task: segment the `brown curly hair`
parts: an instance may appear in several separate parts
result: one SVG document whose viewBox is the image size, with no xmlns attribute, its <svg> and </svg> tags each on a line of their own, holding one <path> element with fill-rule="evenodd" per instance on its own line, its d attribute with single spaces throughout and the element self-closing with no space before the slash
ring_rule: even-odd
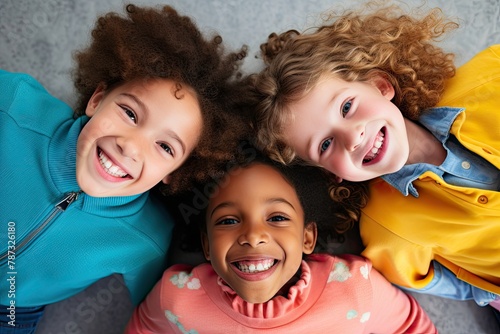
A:
<svg viewBox="0 0 500 334">
<path fill-rule="evenodd" d="M 381 75 L 390 81 L 395 89 L 395 96 L 392 101 L 408 119 L 417 120 L 424 110 L 437 104 L 443 92 L 445 81 L 455 75 L 454 55 L 446 52 L 434 45 L 444 34 L 458 27 L 458 23 L 445 18 L 441 10 L 437 8 L 432 9 L 422 15 L 405 13 L 400 7 L 393 5 L 383 6 L 379 4 L 369 3 L 357 10 L 348 10 L 340 14 L 330 13 L 325 17 L 325 25 L 302 34 L 293 29 L 281 34 L 271 33 L 267 42 L 261 45 L 261 53 L 266 66 L 262 72 L 254 76 L 253 81 L 257 102 L 255 122 L 257 142 L 273 159 L 289 164 L 295 157 L 295 153 L 291 147 L 287 146 L 283 137 L 284 128 L 291 116 L 288 106 L 292 103 L 298 101 L 314 88 L 323 77 L 333 76 L 348 81 L 368 81 L 376 75 Z"/>
<path fill-rule="evenodd" d="M 337 183 L 334 176 L 330 173 L 322 168 L 298 164 L 284 165 L 280 163 L 276 163 L 273 165 L 295 189 L 299 198 L 304 211 L 306 224 L 312 222 L 316 224 L 318 231 L 318 241 L 315 248 L 315 252 L 326 252 L 328 248 L 324 247 L 331 241 L 338 243 L 344 243 L 346 233 L 352 229 L 359 221 L 361 213 L 361 209 L 365 206 L 368 200 L 368 183 L 364 182 L 359 183 L 349 182 Z"/>
<path fill-rule="evenodd" d="M 215 35 L 206 39 L 191 18 L 180 15 L 172 6 L 154 7 L 141 7 L 129 4 L 125 6 L 125 15 L 111 12 L 99 17 L 91 34 L 90 45 L 74 54 L 76 68 L 73 73 L 75 87 L 79 97 L 75 112 L 75 117 L 83 115 L 89 100 L 96 88 L 100 86 L 110 90 L 118 85 L 138 79 L 161 78 L 174 80 L 179 86 L 188 85 L 196 92 L 203 118 L 203 129 L 197 146 L 182 167 L 175 171 L 175 175 L 168 187 L 169 191 L 175 192 L 184 187 L 188 187 L 193 180 L 200 179 L 220 168 L 221 161 L 225 161 L 230 158 L 230 145 L 238 141 L 236 138 L 246 131 L 246 122 L 240 117 L 236 97 L 239 93 L 238 82 L 241 76 L 239 71 L 242 61 L 248 51 L 245 45 L 238 52 L 225 53 L 221 36 Z M 201 163 L 204 167 L 200 173 Z"/>
</svg>

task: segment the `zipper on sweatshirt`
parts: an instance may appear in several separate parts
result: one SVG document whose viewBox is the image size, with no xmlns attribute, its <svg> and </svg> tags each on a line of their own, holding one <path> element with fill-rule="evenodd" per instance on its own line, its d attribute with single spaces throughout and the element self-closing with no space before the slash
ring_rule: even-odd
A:
<svg viewBox="0 0 500 334">
<path fill-rule="evenodd" d="M 81 191 L 77 192 L 71 192 L 67 193 L 63 199 L 57 203 L 49 214 L 36 229 L 35 229 L 18 244 L 15 246 L 16 252 L 17 257 L 23 250 L 25 248 L 61 213 L 65 211 L 78 197 Z M 8 251 L 0 256 L 0 262 L 6 259 L 8 255 Z"/>
</svg>

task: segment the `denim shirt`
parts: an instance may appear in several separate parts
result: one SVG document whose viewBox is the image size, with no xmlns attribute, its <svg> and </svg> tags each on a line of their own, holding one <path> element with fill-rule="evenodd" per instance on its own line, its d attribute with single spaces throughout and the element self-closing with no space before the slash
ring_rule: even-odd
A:
<svg viewBox="0 0 500 334">
<path fill-rule="evenodd" d="M 458 186 L 490 190 L 500 190 L 500 171 L 490 163 L 481 157 L 465 148 L 452 134 L 450 137 L 450 130 L 452 125 L 456 118 L 464 109 L 460 108 L 444 107 L 439 107 L 430 109 L 419 118 L 419 123 L 428 129 L 443 145 L 447 153 L 446 159 L 440 166 L 436 166 L 426 163 L 421 163 L 406 165 L 397 172 L 381 176 L 385 181 L 398 190 L 405 196 L 412 195 L 418 198 L 418 192 L 412 182 L 425 172 L 430 171 L 441 177 L 446 182 Z"/>
<path fill-rule="evenodd" d="M 397 172 L 381 176 L 384 180 L 406 196 L 410 195 L 418 197 L 418 192 L 413 185 L 413 181 L 426 171 L 430 171 L 441 177 L 447 183 L 458 186 L 491 190 L 500 190 L 500 171 L 493 165 L 481 157 L 465 148 L 450 132 L 451 127 L 456 118 L 465 109 L 449 107 L 438 107 L 430 109 L 419 118 L 419 123 L 429 130 L 443 145 L 447 153 L 445 160 L 440 166 L 423 163 L 406 165 Z M 434 276 L 431 282 L 423 289 L 404 288 L 405 290 L 426 293 L 448 298 L 462 300 L 474 299 L 478 305 L 483 306 L 494 300 L 499 298 L 499 296 L 471 285 L 457 278 L 455 274 L 437 262 L 433 260 Z"/>
</svg>

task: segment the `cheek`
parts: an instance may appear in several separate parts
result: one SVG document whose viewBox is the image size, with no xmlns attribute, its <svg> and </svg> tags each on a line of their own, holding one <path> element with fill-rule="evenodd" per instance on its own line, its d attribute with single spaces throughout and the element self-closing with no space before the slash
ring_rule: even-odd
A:
<svg viewBox="0 0 500 334">
<path fill-rule="evenodd" d="M 105 118 L 103 119 L 98 116 L 94 118 L 91 118 L 82 131 L 82 134 L 84 134 L 84 139 L 90 140 L 103 137 L 112 133 L 117 127 L 118 122 Z"/>
<path fill-rule="evenodd" d="M 229 243 L 229 240 L 223 236 L 217 235 L 216 236 L 212 235 L 208 237 L 210 238 L 210 244 L 209 248 L 210 252 L 210 256 L 212 260 L 216 259 L 219 260 L 224 258 L 227 252 L 227 248 Z"/>
<path fill-rule="evenodd" d="M 333 149 L 326 158 L 319 162 L 325 169 L 332 173 L 337 175 L 349 173 L 350 169 L 351 169 L 345 158 L 342 154 Z"/>
<path fill-rule="evenodd" d="M 102 119 L 98 126 L 100 132 L 104 133 L 107 132 L 112 132 L 118 124 L 119 123 L 110 119 Z"/>
<path fill-rule="evenodd" d="M 92 127 L 85 126 L 80 133 L 80 134 L 77 141 L 77 168 L 79 164 L 79 160 L 78 158 L 82 157 L 88 154 L 88 152 L 92 149 L 95 142 L 95 136 L 91 133 L 93 132 L 91 128 Z M 88 122 L 87 125 L 89 125 Z"/>
<path fill-rule="evenodd" d="M 393 104 L 391 103 L 389 107 L 386 107 L 386 109 L 391 111 L 388 111 L 388 117 L 393 126 L 397 128 L 401 128 L 405 129 L 406 127 L 403 115 L 401 111 Z"/>
<path fill-rule="evenodd" d="M 326 169 L 335 175 L 343 179 L 355 182 L 362 181 L 365 179 L 359 179 L 361 174 L 361 171 L 350 164 L 343 163 L 337 161 L 333 166 L 329 166 Z"/>
</svg>

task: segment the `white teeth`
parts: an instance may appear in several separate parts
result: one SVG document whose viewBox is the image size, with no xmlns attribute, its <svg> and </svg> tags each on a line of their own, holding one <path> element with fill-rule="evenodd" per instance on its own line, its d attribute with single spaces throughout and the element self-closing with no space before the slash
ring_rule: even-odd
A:
<svg viewBox="0 0 500 334">
<path fill-rule="evenodd" d="M 366 156 L 365 155 L 364 161 L 367 162 L 372 160 L 376 157 L 378 153 L 380 148 L 382 147 L 384 140 L 384 134 L 381 132 L 380 131 L 375 140 L 372 148 Z"/>
<path fill-rule="evenodd" d="M 252 273 L 261 272 L 267 270 L 273 266 L 274 262 L 274 260 L 271 259 L 267 260 L 261 261 L 257 263 L 252 263 L 248 265 L 240 262 L 236 263 L 236 265 L 240 271 L 247 273 Z"/>
<path fill-rule="evenodd" d="M 117 174 L 119 170 L 120 169 L 116 166 L 111 166 L 113 167 L 109 168 L 109 172 L 112 174 Z"/>
<path fill-rule="evenodd" d="M 101 165 L 106 172 L 112 176 L 117 177 L 122 177 L 122 178 L 128 175 L 127 173 L 122 170 L 119 166 L 113 164 L 103 152 L 102 150 L 99 150 L 99 160 L 101 164 Z"/>
</svg>

